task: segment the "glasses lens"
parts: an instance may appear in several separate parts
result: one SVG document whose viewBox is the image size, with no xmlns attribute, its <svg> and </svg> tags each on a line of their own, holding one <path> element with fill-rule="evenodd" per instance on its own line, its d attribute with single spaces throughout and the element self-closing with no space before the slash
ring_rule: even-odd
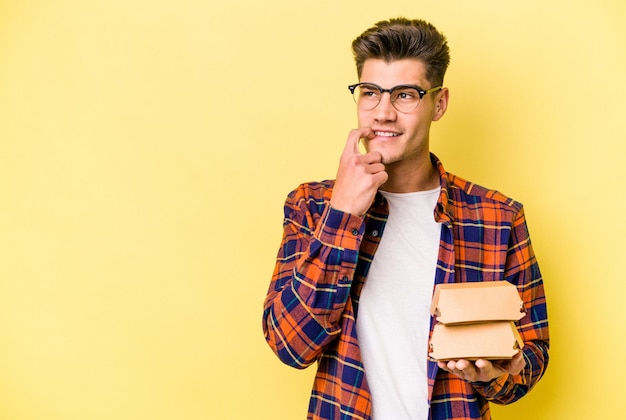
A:
<svg viewBox="0 0 626 420">
<path fill-rule="evenodd" d="M 363 109 L 368 110 L 372 109 L 377 106 L 380 101 L 381 97 L 381 93 L 379 89 L 373 85 L 363 84 L 358 86 L 354 90 L 353 97 L 359 108 Z"/>
<path fill-rule="evenodd" d="M 399 87 L 393 90 L 392 99 L 391 97 L 392 103 L 397 110 L 401 112 L 410 112 L 414 110 L 418 106 L 420 99 L 419 93 L 416 88 L 410 87 Z"/>
</svg>

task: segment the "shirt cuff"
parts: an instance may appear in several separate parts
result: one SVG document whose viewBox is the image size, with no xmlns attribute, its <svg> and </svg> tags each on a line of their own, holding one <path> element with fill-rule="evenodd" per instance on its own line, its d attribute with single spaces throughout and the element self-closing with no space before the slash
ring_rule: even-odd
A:
<svg viewBox="0 0 626 420">
<path fill-rule="evenodd" d="M 328 205 L 322 215 L 322 223 L 318 225 L 315 235 L 319 241 L 328 246 L 341 249 L 358 250 L 365 230 L 364 218 L 360 216 L 355 215 L 335 209 Z"/>
<path fill-rule="evenodd" d="M 503 390 L 509 379 L 511 375 L 506 373 L 488 382 L 471 382 L 472 386 L 483 396 L 488 399 L 492 399 L 497 397 L 499 393 Z"/>
</svg>

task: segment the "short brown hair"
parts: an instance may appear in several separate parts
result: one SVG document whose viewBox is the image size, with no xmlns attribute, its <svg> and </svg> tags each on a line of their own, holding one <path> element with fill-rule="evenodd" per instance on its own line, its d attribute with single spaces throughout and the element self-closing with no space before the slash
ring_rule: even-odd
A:
<svg viewBox="0 0 626 420">
<path fill-rule="evenodd" d="M 421 61 L 426 66 L 426 78 L 432 83 L 432 87 L 441 85 L 450 60 L 449 50 L 445 36 L 436 29 L 432 24 L 419 19 L 411 20 L 400 17 L 377 23 L 354 40 L 352 44 L 352 49 L 357 68 L 357 73 L 360 80 L 364 62 L 371 58 L 382 59 L 388 62 L 409 58 Z"/>
</svg>

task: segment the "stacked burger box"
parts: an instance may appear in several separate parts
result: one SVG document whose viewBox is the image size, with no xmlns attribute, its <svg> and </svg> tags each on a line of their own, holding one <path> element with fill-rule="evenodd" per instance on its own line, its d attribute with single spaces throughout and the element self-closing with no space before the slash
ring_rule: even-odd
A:
<svg viewBox="0 0 626 420">
<path fill-rule="evenodd" d="M 494 360 L 512 358 L 523 346 L 523 342 L 514 323 L 525 315 L 522 301 L 516 287 L 507 281 L 490 281 L 463 283 L 438 284 L 435 289 L 430 311 L 436 321 L 430 341 L 429 352 L 431 358 L 440 361 L 464 359 L 469 360 L 485 359 Z"/>
</svg>

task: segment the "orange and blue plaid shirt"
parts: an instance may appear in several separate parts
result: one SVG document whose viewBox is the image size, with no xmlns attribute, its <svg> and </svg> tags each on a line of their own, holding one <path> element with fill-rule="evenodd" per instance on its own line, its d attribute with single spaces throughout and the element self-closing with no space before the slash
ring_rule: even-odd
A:
<svg viewBox="0 0 626 420">
<path fill-rule="evenodd" d="M 384 229 L 388 213 L 386 202 L 380 193 L 364 218 L 333 209 L 329 204 L 334 181 L 302 184 L 286 199 L 283 239 L 264 306 L 263 325 L 266 340 L 282 362 L 297 368 L 305 368 L 317 362 L 317 371 L 310 399 L 308 419 L 371 419 L 372 403 L 356 332 L 359 296 Z M 504 375 L 488 383 L 471 383 L 438 368 L 436 362 L 428 359 L 429 420 L 490 419 L 489 401 L 501 404 L 511 403 L 525 395 L 542 377 L 548 362 L 548 325 L 543 282 L 531 244 L 522 205 L 496 191 L 483 188 L 446 172 L 438 158 L 430 155 L 440 174 L 441 192 L 434 210 L 435 221 L 442 224 L 439 254 L 434 284 L 444 283 L 506 280 L 516 285 L 524 303 L 526 315 L 516 323 L 524 343 L 523 354 L 527 365 L 519 375 Z"/>
</svg>

